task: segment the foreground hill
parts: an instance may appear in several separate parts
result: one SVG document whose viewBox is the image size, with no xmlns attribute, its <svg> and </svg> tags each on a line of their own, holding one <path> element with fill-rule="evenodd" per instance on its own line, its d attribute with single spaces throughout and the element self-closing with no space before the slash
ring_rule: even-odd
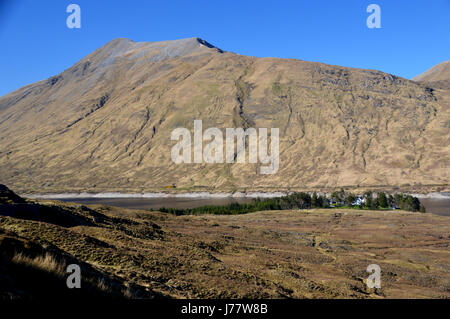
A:
<svg viewBox="0 0 450 319">
<path fill-rule="evenodd" d="M 29 85 L 0 98 L 0 174 L 2 181 L 20 192 L 120 191 L 133 192 L 160 190 L 175 184 L 179 190 L 222 190 L 321 189 L 345 186 L 374 187 L 399 187 L 405 190 L 447 190 L 450 177 L 450 91 L 427 84 L 419 83 L 378 71 L 349 68 L 289 59 L 249 57 L 223 51 L 198 38 L 162 42 L 136 42 L 126 39 L 117 39 L 108 43 L 57 76 Z M 194 119 L 203 119 L 203 128 L 268 127 L 280 128 L 280 167 L 275 175 L 260 175 L 259 164 L 174 164 L 170 159 L 171 149 L 175 142 L 170 140 L 172 130 L 178 127 L 193 128 Z"/>
<path fill-rule="evenodd" d="M 449 269 L 450 221 L 448 217 L 399 211 L 317 210 L 260 212 L 243 215 L 231 215 L 175 216 L 156 212 L 137 211 L 101 206 L 86 206 L 50 201 L 31 202 L 22 200 L 16 202 L 10 199 L 8 203 L 0 203 L 0 299 L 23 298 L 72 297 L 158 298 L 162 297 L 197 298 L 450 298 Z M 74 263 L 81 266 L 83 279 L 82 288 L 78 290 L 67 290 L 65 266 Z M 365 284 L 367 266 L 374 263 L 382 268 L 381 289 L 371 290 Z M 0 195 L 12 198 L 10 193 L 3 195 L 4 187 Z"/>
</svg>

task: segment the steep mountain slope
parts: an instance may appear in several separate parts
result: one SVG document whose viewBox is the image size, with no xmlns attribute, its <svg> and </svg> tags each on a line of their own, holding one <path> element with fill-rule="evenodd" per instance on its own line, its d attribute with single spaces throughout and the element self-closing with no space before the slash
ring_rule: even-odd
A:
<svg viewBox="0 0 450 319">
<path fill-rule="evenodd" d="M 377 71 L 356 69 L 288 59 L 248 57 L 220 50 L 198 38 L 152 43 L 138 43 L 125 39 L 113 40 L 57 76 L 27 86 L 0 98 L 0 174 L 2 182 L 21 192 L 102 191 L 130 192 L 160 190 L 174 183 L 178 189 L 197 190 L 207 188 L 213 190 L 307 188 L 327 188 L 345 186 L 392 186 L 448 189 L 450 166 L 450 91 Z M 170 140 L 172 129 L 185 127 L 192 131 L 194 119 L 203 119 L 203 128 L 263 127 L 280 129 L 280 168 L 275 175 L 260 175 L 259 164 L 175 164 L 170 160 L 171 148 L 176 142 Z"/>
<path fill-rule="evenodd" d="M 412 79 L 415 81 L 420 81 L 425 82 L 435 87 L 439 87 L 445 89 L 450 89 L 450 61 L 446 61 L 435 66 L 423 73 Z"/>
</svg>

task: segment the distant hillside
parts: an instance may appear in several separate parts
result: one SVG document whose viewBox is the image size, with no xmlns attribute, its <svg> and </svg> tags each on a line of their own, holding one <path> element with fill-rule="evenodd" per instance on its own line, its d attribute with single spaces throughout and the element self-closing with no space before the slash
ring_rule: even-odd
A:
<svg viewBox="0 0 450 319">
<path fill-rule="evenodd" d="M 378 71 L 349 68 L 290 59 L 248 57 L 221 50 L 198 38 L 161 42 L 136 42 L 126 39 L 113 40 L 56 76 L 24 87 L 0 98 L 0 182 L 7 184 L 19 192 L 95 192 L 110 191 L 133 192 L 161 190 L 175 186 L 177 191 L 209 189 L 213 191 L 335 188 L 343 186 L 392 187 L 447 190 L 450 176 L 450 91 L 428 83 L 419 83 Z M 260 175 L 259 164 L 174 164 L 170 159 L 171 149 L 175 142 L 170 140 L 172 129 L 185 127 L 192 131 L 194 119 L 203 119 L 203 128 L 263 127 L 280 129 L 280 167 L 275 175 Z"/>
<path fill-rule="evenodd" d="M 427 82 L 431 85 L 441 88 L 446 89 L 450 89 L 450 61 L 445 61 L 435 66 L 421 74 L 413 78 L 414 81 L 418 81 Z"/>
<path fill-rule="evenodd" d="M 413 80 L 418 81 L 431 81 L 429 82 L 444 80 L 449 80 L 450 78 L 450 61 L 445 61 L 435 66 L 421 74 L 413 78 Z"/>
</svg>

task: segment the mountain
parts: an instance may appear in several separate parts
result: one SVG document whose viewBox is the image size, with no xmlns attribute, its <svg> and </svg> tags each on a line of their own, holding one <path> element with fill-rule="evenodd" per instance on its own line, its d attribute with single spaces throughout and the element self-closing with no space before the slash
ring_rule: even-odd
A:
<svg viewBox="0 0 450 319">
<path fill-rule="evenodd" d="M 434 86 L 446 89 L 450 89 L 450 61 L 445 61 L 435 66 L 423 73 L 413 78 L 414 81 L 418 81 L 427 82 Z"/>
<path fill-rule="evenodd" d="M 450 90 L 427 83 L 413 81 L 378 71 L 342 67 L 291 59 L 249 57 L 221 50 L 198 38 L 161 42 L 136 42 L 126 39 L 113 40 L 58 75 L 24 87 L 0 98 L 0 182 L 10 186 L 19 192 L 94 192 L 113 191 L 130 192 L 153 191 L 176 187 L 177 191 L 196 190 L 227 191 L 242 190 L 329 189 L 343 186 L 438 190 L 448 190 L 450 166 Z M 183 126 L 192 132 L 195 120 L 203 120 L 203 128 L 279 128 L 280 143 L 279 170 L 274 174 L 260 174 L 260 163 L 252 164 L 175 164 L 171 159 L 171 150 L 176 141 L 171 141 L 171 131 Z"/>
</svg>

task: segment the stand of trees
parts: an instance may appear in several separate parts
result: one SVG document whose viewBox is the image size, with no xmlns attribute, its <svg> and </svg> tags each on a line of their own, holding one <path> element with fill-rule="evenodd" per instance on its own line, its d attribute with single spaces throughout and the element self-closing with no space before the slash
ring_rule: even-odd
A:
<svg viewBox="0 0 450 319">
<path fill-rule="evenodd" d="M 358 196 L 350 193 L 346 194 L 342 188 L 341 191 L 332 193 L 329 200 L 325 195 L 318 195 L 315 191 L 311 196 L 309 193 L 299 192 L 276 198 L 262 199 L 254 199 L 251 203 L 245 204 L 233 203 L 223 206 L 204 206 L 186 209 L 162 208 L 158 211 L 169 213 L 176 215 L 209 214 L 242 214 L 259 211 L 272 210 L 281 210 L 300 209 L 319 208 L 342 207 L 377 210 L 378 209 L 398 208 L 409 211 L 417 211 L 426 212 L 419 199 L 410 195 L 401 194 L 387 195 L 380 191 L 375 199 L 372 192 L 366 192 L 357 205 Z"/>
<path fill-rule="evenodd" d="M 375 209 L 399 208 L 403 210 L 416 212 L 418 211 L 425 212 L 425 207 L 421 204 L 419 199 L 410 195 L 404 194 L 387 195 L 383 192 L 378 192 L 376 198 L 374 198 L 372 192 L 368 192 L 364 193 L 364 202 L 362 205 L 358 205 L 362 208 Z"/>
</svg>

